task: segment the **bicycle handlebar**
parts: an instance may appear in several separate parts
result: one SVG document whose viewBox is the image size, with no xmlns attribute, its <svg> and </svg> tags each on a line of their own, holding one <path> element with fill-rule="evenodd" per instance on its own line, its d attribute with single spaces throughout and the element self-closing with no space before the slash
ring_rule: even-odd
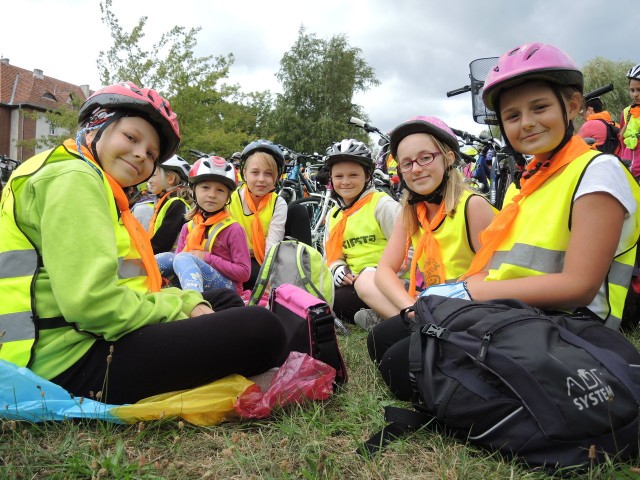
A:
<svg viewBox="0 0 640 480">
<path fill-rule="evenodd" d="M 607 85 L 594 90 L 585 94 L 584 96 L 584 100 L 585 102 L 592 99 L 600 96 L 606 93 L 610 92 L 614 90 L 614 85 L 611 83 Z"/>
<path fill-rule="evenodd" d="M 389 137 L 383 133 L 376 127 L 367 123 L 360 119 L 356 117 L 351 117 L 348 122 L 348 123 L 359 127 L 363 129 L 369 133 L 377 133 L 380 137 L 384 139 L 388 142 L 389 141 Z"/>
<path fill-rule="evenodd" d="M 450 91 L 449 90 L 446 94 L 447 97 L 451 97 L 454 96 L 471 91 L 471 86 L 469 85 L 464 85 L 466 86 Z"/>
</svg>

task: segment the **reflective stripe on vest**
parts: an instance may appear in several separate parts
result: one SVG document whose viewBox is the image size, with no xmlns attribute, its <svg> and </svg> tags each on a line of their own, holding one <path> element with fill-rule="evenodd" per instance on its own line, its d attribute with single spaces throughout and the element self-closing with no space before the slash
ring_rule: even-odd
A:
<svg viewBox="0 0 640 480">
<path fill-rule="evenodd" d="M 206 251 L 211 252 L 214 245 L 215 240 L 218 235 L 222 230 L 236 222 L 232 217 L 226 217 L 223 221 L 219 222 L 214 225 L 210 226 L 207 234 L 207 238 L 202 242 L 203 250 Z M 189 232 L 191 232 L 194 226 L 194 222 L 190 221 L 187 226 Z"/>
<path fill-rule="evenodd" d="M 511 279 L 553 273 L 560 273 L 563 269 L 565 255 L 570 236 L 570 221 L 574 197 L 585 170 L 599 152 L 589 151 L 572 162 L 562 171 L 553 176 L 527 198 L 520 202 L 520 211 L 508 235 L 490 260 L 487 281 Z M 606 325 L 615 330 L 619 327 L 635 258 L 636 244 L 640 230 L 640 188 L 628 171 L 624 169 L 630 186 L 637 204 L 635 216 L 635 231 L 630 238 L 621 240 L 629 244 L 619 246 L 620 253 L 613 260 L 606 278 L 596 297 L 587 307 L 591 311 L 604 320 Z M 507 194 L 505 205 L 518 192 L 512 185 Z M 531 218 L 541 218 L 540 222 L 532 222 Z"/>
<path fill-rule="evenodd" d="M 30 241 L 16 225 L 15 216 L 16 207 L 15 200 L 27 178 L 43 166 L 53 151 L 51 150 L 39 154 L 20 165 L 13 173 L 3 191 L 0 206 L 0 275 L 0 334 L 0 359 L 8 361 L 20 366 L 30 366 L 37 333 L 32 310 L 31 291 L 38 269 L 38 255 Z"/>
<path fill-rule="evenodd" d="M 444 264 L 447 277 L 446 282 L 451 283 L 456 281 L 460 276 L 466 272 L 475 254 L 472 247 L 468 230 L 467 211 L 469 199 L 474 195 L 470 192 L 465 190 L 460 197 L 454 216 L 447 215 L 433 233 L 439 245 L 442 260 Z M 428 279 L 429 273 L 425 264 L 426 254 L 417 263 L 427 285 L 431 284 Z M 412 236 L 412 245 L 415 249 L 422 235 L 422 227 Z"/>
<path fill-rule="evenodd" d="M 388 194 L 381 192 L 374 192 L 372 200 L 366 204 L 348 218 L 343 237 L 343 255 L 351 271 L 359 274 L 364 268 L 377 265 L 388 242 L 380 226 L 375 218 L 375 209 L 379 201 Z M 329 230 L 330 232 L 343 217 L 343 212 L 336 207 L 329 213 Z M 337 216 L 333 216 L 338 212 Z"/>
<path fill-rule="evenodd" d="M 248 246 L 253 256 L 253 250 L 252 225 L 254 213 L 245 214 L 243 204 L 244 188 L 233 191 L 229 208 L 231 215 L 243 228 L 247 236 Z M 271 196 L 266 206 L 262 211 L 258 213 L 258 217 L 261 223 L 266 238 L 275 207 L 276 202 L 279 197 L 275 194 L 270 194 Z"/>
</svg>

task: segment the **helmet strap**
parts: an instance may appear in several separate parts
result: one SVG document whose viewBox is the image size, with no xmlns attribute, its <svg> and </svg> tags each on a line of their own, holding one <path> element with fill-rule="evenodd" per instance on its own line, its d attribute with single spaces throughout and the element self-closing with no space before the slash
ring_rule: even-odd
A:
<svg viewBox="0 0 640 480">
<path fill-rule="evenodd" d="M 405 183 L 405 187 L 410 193 L 408 204 L 413 205 L 423 202 L 439 205 L 443 199 L 449 177 L 449 171 L 456 167 L 452 164 L 446 167 L 441 182 L 434 191 L 426 195 L 417 193 L 410 189 Z"/>
</svg>

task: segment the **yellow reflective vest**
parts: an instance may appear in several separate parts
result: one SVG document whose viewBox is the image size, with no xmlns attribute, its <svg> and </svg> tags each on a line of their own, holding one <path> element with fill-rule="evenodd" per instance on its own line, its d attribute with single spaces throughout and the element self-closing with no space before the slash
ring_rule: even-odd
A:
<svg viewBox="0 0 640 480">
<path fill-rule="evenodd" d="M 253 256 L 253 244 L 252 225 L 254 213 L 244 214 L 243 201 L 240 195 L 245 189 L 238 189 L 232 193 L 229 209 L 232 217 L 242 226 L 245 231 L 251 255 Z M 274 211 L 278 196 L 272 192 L 268 202 L 264 209 L 257 214 L 266 238 Z"/>
<path fill-rule="evenodd" d="M 228 217 L 223 220 L 209 227 L 206 238 L 202 241 L 202 246 L 205 251 L 211 252 L 214 245 L 215 240 L 220 232 L 232 224 L 236 223 L 233 217 Z M 190 220 L 187 225 L 188 231 L 191 232 L 195 225 L 194 220 Z"/>
<path fill-rule="evenodd" d="M 0 304 L 0 331 L 6 332 L 1 340 L 0 358 L 22 366 L 30 366 L 33 359 L 33 354 L 38 336 L 38 330 L 44 328 L 73 329 L 73 325 L 65 323 L 61 313 L 56 305 L 49 305 L 50 310 L 43 312 L 35 312 L 35 281 L 42 261 L 39 253 L 16 222 L 16 200 L 29 177 L 46 165 L 51 163 L 70 160 L 77 161 L 74 153 L 61 146 L 55 149 L 40 153 L 26 161 L 15 170 L 9 182 L 4 189 L 0 206 L 0 285 L 2 297 Z M 125 227 L 121 224 L 113 193 L 101 169 L 92 165 L 101 177 L 108 198 L 111 217 L 115 228 L 118 257 L 118 284 L 143 293 L 147 291 L 147 277 L 140 255 L 135 248 Z"/>
<path fill-rule="evenodd" d="M 342 254 L 348 266 L 353 273 L 358 274 L 367 267 L 374 267 L 378 265 L 382 253 L 388 242 L 381 227 L 375 217 L 376 206 L 381 199 L 388 196 L 386 193 L 375 191 L 371 200 L 348 218 L 344 232 Z M 329 233 L 343 217 L 343 211 L 334 206 L 329 215 Z"/>
<path fill-rule="evenodd" d="M 600 152 L 590 150 L 570 163 L 564 170 L 552 176 L 532 194 L 520 202 L 520 210 L 508 235 L 493 255 L 489 263 L 489 272 L 485 281 L 512 279 L 551 273 L 559 273 L 563 271 L 564 258 L 570 238 L 570 226 L 573 202 L 579 183 L 587 167 Z M 621 239 L 617 254 L 614 258 L 604 283 L 596 297 L 587 308 L 604 320 L 606 325 L 614 329 L 619 328 L 635 259 L 636 245 L 640 231 L 640 188 L 628 171 L 624 169 L 638 207 L 635 214 L 635 232 L 627 239 Z M 505 197 L 505 205 L 518 193 L 513 184 Z"/>
<path fill-rule="evenodd" d="M 448 214 L 433 232 L 434 237 L 438 243 L 447 278 L 446 283 L 456 282 L 459 277 L 467 271 L 475 254 L 471 241 L 468 225 L 467 213 L 469 200 L 474 194 L 468 191 L 464 191 L 459 200 L 458 206 L 453 216 Z M 425 287 L 439 282 L 440 278 L 429 280 L 432 273 L 427 265 L 428 255 L 423 255 L 418 262 L 418 267 L 424 278 Z M 412 245 L 415 251 L 424 230 L 420 227 L 412 236 Z"/>
</svg>

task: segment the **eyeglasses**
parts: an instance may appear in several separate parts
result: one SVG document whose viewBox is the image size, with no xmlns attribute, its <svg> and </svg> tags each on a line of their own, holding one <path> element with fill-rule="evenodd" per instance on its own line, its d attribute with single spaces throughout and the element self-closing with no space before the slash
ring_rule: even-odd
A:
<svg viewBox="0 0 640 480">
<path fill-rule="evenodd" d="M 435 160 L 438 155 L 442 154 L 442 152 L 428 152 L 423 154 L 417 158 L 413 160 L 406 161 L 399 164 L 399 168 L 401 172 L 406 173 L 411 172 L 415 162 L 420 166 L 426 166 L 430 164 Z"/>
</svg>

